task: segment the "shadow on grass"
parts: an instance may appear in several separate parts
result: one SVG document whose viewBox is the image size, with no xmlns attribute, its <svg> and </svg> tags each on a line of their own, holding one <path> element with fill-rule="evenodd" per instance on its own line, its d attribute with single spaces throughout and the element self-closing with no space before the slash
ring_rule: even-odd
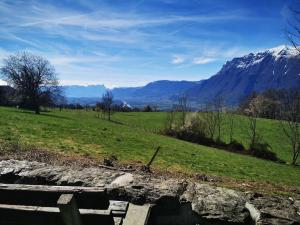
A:
<svg viewBox="0 0 300 225">
<path fill-rule="evenodd" d="M 102 117 L 98 117 L 98 119 L 102 119 L 101 120 L 113 123 L 120 125 L 124 125 L 126 124 L 119 121 L 110 119 L 109 121 L 107 118 Z"/>
<path fill-rule="evenodd" d="M 123 125 L 125 124 L 119 121 L 113 120 L 108 121 L 119 125 Z"/>
<path fill-rule="evenodd" d="M 43 111 L 39 114 L 34 114 L 36 113 L 32 111 L 22 110 L 16 110 L 15 112 L 21 113 L 34 115 L 39 116 L 43 116 L 45 117 L 56 118 L 69 120 L 73 120 L 71 118 L 63 116 L 55 115 L 51 114 L 47 114 L 47 112 L 51 112 L 50 111 L 46 111 L 46 113 L 44 112 Z"/>
</svg>

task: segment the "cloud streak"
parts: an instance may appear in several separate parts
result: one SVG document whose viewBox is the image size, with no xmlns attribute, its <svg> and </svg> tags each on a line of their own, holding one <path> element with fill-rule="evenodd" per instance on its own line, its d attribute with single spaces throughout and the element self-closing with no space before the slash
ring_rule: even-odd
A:
<svg viewBox="0 0 300 225">
<path fill-rule="evenodd" d="M 239 35 L 230 25 L 234 23 L 240 26 L 247 22 L 261 20 L 260 16 L 249 14 L 248 9 L 244 8 L 228 6 L 217 7 L 209 1 L 200 2 L 192 1 L 157 0 L 152 2 L 141 0 L 118 1 L 119 4 L 112 4 L 110 0 L 92 1 L 75 0 L 71 1 L 63 0 L 59 1 L 17 0 L 12 1 L 4 0 L 0 2 L 0 40 L 2 49 L 9 53 L 13 53 L 26 50 L 45 57 L 56 67 L 62 79 L 66 81 L 79 81 L 92 83 L 103 80 L 111 85 L 120 85 L 121 80 L 127 87 L 130 82 L 134 83 L 136 79 L 142 80 L 161 79 L 165 79 L 175 76 L 185 79 L 189 76 L 193 78 L 201 74 L 213 74 L 224 61 L 248 51 L 251 46 L 244 47 L 242 41 L 243 35 Z M 187 69 L 181 71 L 179 67 Z M 213 64 L 215 69 L 211 69 Z"/>
<path fill-rule="evenodd" d="M 217 60 L 213 58 L 212 58 L 196 57 L 198 58 L 194 58 L 192 62 L 194 63 L 192 64 L 201 65 L 210 63 Z"/>
<path fill-rule="evenodd" d="M 177 55 L 172 57 L 174 58 L 171 60 L 172 65 L 173 64 L 180 64 L 184 62 L 185 60 L 185 58 L 181 56 Z"/>
</svg>

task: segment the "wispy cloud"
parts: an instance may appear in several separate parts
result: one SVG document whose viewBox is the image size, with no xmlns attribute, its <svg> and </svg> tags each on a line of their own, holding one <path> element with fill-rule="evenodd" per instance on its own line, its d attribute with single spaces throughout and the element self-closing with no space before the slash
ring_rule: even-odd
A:
<svg viewBox="0 0 300 225">
<path fill-rule="evenodd" d="M 137 27 L 159 26 L 168 24 L 189 22 L 200 23 L 212 23 L 220 21 L 236 20 L 247 19 L 247 17 L 239 13 L 227 12 L 216 15 L 214 14 L 210 14 L 194 16 L 182 15 L 169 15 L 165 16 L 157 15 L 155 17 L 151 17 L 143 15 L 130 13 L 109 11 L 109 13 L 104 9 L 86 13 L 82 13 L 77 11 L 62 9 L 51 6 L 36 4 L 34 8 L 32 7 L 27 10 L 32 11 L 32 17 L 21 15 L 18 17 L 23 19 L 21 23 L 15 24 L 20 27 L 38 27 L 67 26 L 82 27 L 86 29 L 125 29 Z"/>
<path fill-rule="evenodd" d="M 34 1 L 34 4 L 21 4 L 18 0 L 16 4 L 1 3 L 0 12 L 5 19 L 4 28 L 9 31 L 14 32 L 28 30 L 29 28 L 40 29 L 52 35 L 58 35 L 78 37 L 88 40 L 103 41 L 120 42 L 120 40 L 127 42 L 134 40 L 133 36 L 129 36 L 125 35 L 128 31 L 152 27 L 158 27 L 173 24 L 180 24 L 201 23 L 199 24 L 215 23 L 219 21 L 225 21 L 246 19 L 248 18 L 239 13 L 227 12 L 217 14 L 189 15 L 156 15 L 154 16 L 116 11 L 106 8 L 96 9 L 90 12 L 83 12 L 73 9 L 63 8 Z M 127 39 L 122 38 L 123 35 L 127 36 Z"/>
<path fill-rule="evenodd" d="M 185 60 L 186 59 L 182 56 L 177 55 L 173 56 L 173 57 L 171 61 L 172 64 L 180 64 L 184 62 Z"/>
<path fill-rule="evenodd" d="M 192 62 L 194 64 L 201 65 L 209 63 L 214 61 L 217 59 L 211 58 L 197 57 L 198 58 L 194 58 Z"/>
<path fill-rule="evenodd" d="M 4 51 L 8 54 L 26 50 L 45 57 L 55 66 L 62 80 L 70 82 L 94 83 L 95 82 L 106 83 L 112 86 L 114 81 L 118 86 L 122 82 L 127 84 L 155 79 L 153 73 L 159 79 L 166 79 L 175 76 L 194 77 L 199 74 L 211 74 L 216 71 L 218 66 L 226 60 L 244 53 L 248 53 L 253 46 L 243 46 L 242 38 L 246 39 L 244 33 L 240 34 L 229 25 L 233 23 L 239 27 L 247 21 L 260 20 L 259 15 L 251 16 L 246 8 L 227 6 L 222 3 L 222 7 L 215 7 L 215 3 L 208 1 L 158 0 L 151 2 L 143 0 L 136 1 L 132 0 L 121 1 L 117 5 L 108 0 L 95 1 L 79 0 L 70 1 L 66 0 L 57 1 L 53 0 L 45 1 L 32 0 L 28 1 L 18 0 L 11 1 L 3 0 L 0 4 L 0 40 L 2 52 L 0 48 L 0 61 L 4 56 Z M 205 70 L 205 68 L 211 68 L 215 64 L 215 69 Z M 179 71 L 180 67 L 185 68 L 186 70 Z"/>
<path fill-rule="evenodd" d="M 243 55 L 249 54 L 251 52 L 257 52 L 262 51 L 262 49 L 256 48 L 248 49 L 250 48 L 237 47 L 233 47 L 224 45 L 220 45 L 218 46 L 210 43 L 204 44 L 206 45 L 201 46 L 196 50 L 191 50 L 190 49 L 189 54 L 185 54 L 184 56 L 178 55 L 174 55 L 171 60 L 172 64 L 186 64 L 184 65 L 180 65 L 179 69 L 180 68 L 183 68 L 195 66 L 200 65 L 204 65 L 216 62 L 216 61 L 223 62 L 227 60 L 230 60 L 235 57 L 239 57 Z"/>
<path fill-rule="evenodd" d="M 82 55 L 75 56 L 57 55 L 52 55 L 48 56 L 52 64 L 57 65 L 63 65 L 80 64 L 93 63 L 97 63 L 97 62 L 102 64 L 107 63 L 115 62 L 120 60 L 120 57 L 118 56 L 97 55 L 90 56 Z"/>
</svg>

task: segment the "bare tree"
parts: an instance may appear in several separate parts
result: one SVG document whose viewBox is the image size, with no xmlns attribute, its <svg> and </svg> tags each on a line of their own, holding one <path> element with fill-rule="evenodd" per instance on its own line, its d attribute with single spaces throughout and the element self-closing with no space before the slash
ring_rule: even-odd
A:
<svg viewBox="0 0 300 225">
<path fill-rule="evenodd" d="M 214 112 L 215 120 L 217 131 L 217 141 L 219 142 L 221 139 L 221 132 L 223 116 L 224 102 L 224 98 L 223 100 L 222 96 L 217 96 L 213 99 L 213 103 L 214 109 L 213 107 Z"/>
<path fill-rule="evenodd" d="M 234 129 L 234 121 L 235 117 L 234 110 L 231 108 L 228 112 L 227 110 L 227 115 L 229 122 L 229 131 L 230 143 L 234 142 L 233 141 Z"/>
<path fill-rule="evenodd" d="M 103 94 L 102 98 L 103 110 L 103 112 L 106 114 L 109 121 L 111 120 L 112 110 L 113 99 L 113 95 L 112 92 L 108 91 L 107 91 Z"/>
<path fill-rule="evenodd" d="M 259 136 L 257 130 L 257 122 L 258 118 L 263 110 L 264 104 L 264 97 L 261 95 L 257 95 L 259 96 L 254 97 L 249 103 L 248 107 L 245 109 L 244 113 L 248 116 L 249 122 L 249 129 L 250 143 L 250 147 L 254 147 L 255 145 L 258 141 Z"/>
<path fill-rule="evenodd" d="M 56 96 L 59 91 L 58 84 L 54 67 L 50 65 L 49 61 L 39 56 L 36 56 L 25 52 L 21 54 L 12 55 L 4 59 L 4 65 L 1 69 L 2 74 L 1 78 L 16 89 L 17 95 L 20 99 L 21 103 L 24 107 L 29 108 L 34 110 L 36 114 L 40 114 L 40 106 L 44 104 L 49 104 L 49 101 L 53 100 L 54 96 Z"/>
<path fill-rule="evenodd" d="M 283 91 L 281 103 L 281 108 L 280 112 L 281 118 L 280 120 L 281 126 L 285 134 L 288 139 L 291 146 L 292 160 L 292 164 L 295 165 L 297 161 L 300 151 L 300 129 L 299 125 L 300 119 L 300 92 L 295 90 L 293 90 Z"/>
<path fill-rule="evenodd" d="M 153 112 L 153 110 L 151 106 L 150 105 L 146 105 L 143 110 L 143 112 Z"/>
<path fill-rule="evenodd" d="M 153 104 L 152 107 L 153 111 L 156 112 L 158 111 L 159 107 L 157 104 Z"/>
<path fill-rule="evenodd" d="M 288 21 L 288 26 L 286 30 L 286 35 L 288 40 L 300 54 L 300 8 L 298 9 L 294 8 L 296 7 L 290 6 L 290 10 L 291 14 L 290 17 Z"/>
<path fill-rule="evenodd" d="M 188 101 L 188 99 L 186 95 L 181 95 L 178 100 L 178 110 L 181 114 L 180 115 L 180 126 L 184 127 L 185 126 L 186 118 L 187 114 L 189 110 Z"/>
<path fill-rule="evenodd" d="M 60 92 L 59 94 L 55 96 L 54 102 L 55 106 L 58 106 L 60 110 L 61 112 L 63 107 L 65 107 L 63 106 L 67 104 L 67 100 L 64 95 L 63 96 Z"/>
<path fill-rule="evenodd" d="M 101 112 L 105 111 L 104 110 L 104 106 L 102 102 L 97 102 L 96 105 L 95 110 L 97 113 L 97 117 L 100 118 L 100 114 L 101 113 L 101 116 L 104 114 L 102 113 Z"/>
<path fill-rule="evenodd" d="M 171 109 L 171 110 L 167 112 L 166 116 L 165 131 L 168 132 L 172 131 L 175 124 L 176 114 L 175 110 L 173 109 Z"/>
<path fill-rule="evenodd" d="M 213 105 L 212 103 L 207 103 L 205 107 L 205 109 L 203 115 L 204 120 L 206 123 L 206 127 L 209 137 L 209 138 L 213 139 L 215 135 L 216 127 L 217 125 L 216 116 L 213 110 L 214 110 Z"/>
</svg>

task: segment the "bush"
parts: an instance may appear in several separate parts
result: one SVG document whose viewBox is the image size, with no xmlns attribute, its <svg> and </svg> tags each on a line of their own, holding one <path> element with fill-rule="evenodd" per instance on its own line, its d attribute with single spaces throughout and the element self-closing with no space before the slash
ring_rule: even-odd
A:
<svg viewBox="0 0 300 225">
<path fill-rule="evenodd" d="M 232 151 L 243 152 L 245 149 L 243 145 L 244 144 L 239 143 L 237 140 L 233 140 L 227 145 L 228 147 L 228 149 Z"/>
<path fill-rule="evenodd" d="M 258 142 L 251 146 L 250 147 L 250 154 L 256 157 L 270 160 L 275 161 L 279 161 L 275 153 L 270 150 L 270 148 L 271 148 L 269 144 L 264 142 Z"/>
<path fill-rule="evenodd" d="M 148 105 L 144 107 L 143 112 L 153 112 L 153 110 L 150 105 Z"/>
<path fill-rule="evenodd" d="M 172 116 L 172 120 L 170 120 L 168 125 L 163 132 L 166 135 L 190 142 L 212 147 L 229 151 L 241 154 L 249 155 L 255 157 L 278 162 L 284 162 L 279 160 L 274 152 L 272 152 L 270 148 L 271 148 L 269 144 L 262 141 L 261 139 L 257 138 L 259 141 L 247 151 L 243 144 L 237 141 L 238 140 L 233 140 L 228 144 L 220 140 L 215 140 L 209 137 L 209 133 L 207 127 L 206 121 L 198 114 L 189 114 L 186 119 L 184 125 L 182 126 L 177 125 L 175 120 Z"/>
</svg>

